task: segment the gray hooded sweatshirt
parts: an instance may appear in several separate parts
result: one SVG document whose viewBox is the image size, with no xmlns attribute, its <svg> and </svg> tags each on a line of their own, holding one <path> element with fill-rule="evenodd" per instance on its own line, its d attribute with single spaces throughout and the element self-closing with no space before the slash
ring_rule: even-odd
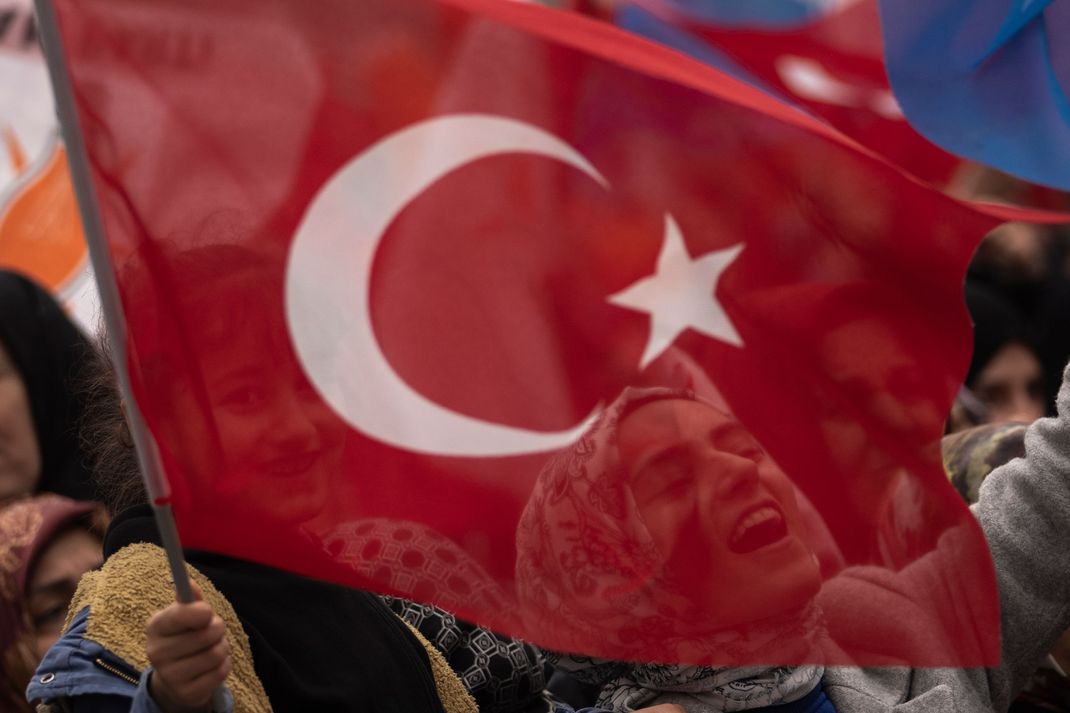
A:
<svg viewBox="0 0 1070 713">
<path fill-rule="evenodd" d="M 827 694 L 840 713 L 879 712 L 973 713 L 1006 710 L 1018 692 L 1064 630 L 1070 626 L 1070 367 L 1066 368 L 1058 400 L 1058 417 L 1039 420 L 1026 433 L 1026 456 L 1000 467 L 985 480 L 973 511 L 983 529 L 993 557 L 1001 604 L 1002 665 L 992 669 L 852 668 L 828 668 L 822 681 Z M 903 588 L 903 597 L 910 597 L 909 587 Z M 925 586 L 921 580 L 910 586 Z"/>
</svg>

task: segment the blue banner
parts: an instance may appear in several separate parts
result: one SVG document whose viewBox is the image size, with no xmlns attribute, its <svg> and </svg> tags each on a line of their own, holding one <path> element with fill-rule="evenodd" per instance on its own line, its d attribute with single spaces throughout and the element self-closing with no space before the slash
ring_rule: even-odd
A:
<svg viewBox="0 0 1070 713">
<path fill-rule="evenodd" d="M 1070 191 L 1070 0 L 880 0 L 887 68 L 892 87 L 908 121 L 922 134 L 947 150 L 1040 184 Z"/>
</svg>

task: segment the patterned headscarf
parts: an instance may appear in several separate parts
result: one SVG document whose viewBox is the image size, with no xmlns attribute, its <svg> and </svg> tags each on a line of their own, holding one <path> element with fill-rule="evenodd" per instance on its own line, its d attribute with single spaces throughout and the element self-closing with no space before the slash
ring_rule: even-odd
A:
<svg viewBox="0 0 1070 713">
<path fill-rule="evenodd" d="M 325 550 L 338 562 L 346 564 L 367 577 L 390 582 L 390 589 L 407 598 L 381 597 L 396 614 L 416 629 L 441 652 L 476 701 L 481 713 L 543 713 L 549 709 L 542 695 L 545 684 L 543 655 L 539 650 L 523 641 L 498 634 L 486 628 L 459 619 L 447 609 L 456 609 L 465 605 L 478 610 L 502 612 L 509 606 L 498 585 L 475 559 L 444 535 L 423 524 L 386 518 L 370 518 L 338 525 L 322 537 Z M 425 602 L 439 603 L 445 610 Z"/>
<path fill-rule="evenodd" d="M 699 660 L 716 651 L 721 659 L 745 661 L 777 660 L 777 652 L 803 641 L 808 647 L 821 628 L 816 606 L 762 624 L 723 630 L 712 615 L 675 588 L 664 571 L 665 558 L 642 519 L 617 448 L 618 425 L 624 416 L 643 404 L 660 399 L 695 399 L 693 392 L 668 389 L 629 389 L 601 416 L 575 446 L 555 456 L 542 471 L 520 521 L 517 538 L 517 591 L 525 611 L 539 617 L 542 628 L 552 627 L 553 641 L 564 649 L 581 650 L 584 642 L 603 640 L 615 650 L 636 652 L 633 659 L 652 649 L 675 652 L 679 660 Z M 823 672 L 822 666 L 721 668 L 685 665 L 637 664 L 570 655 L 548 654 L 550 661 L 582 681 L 603 686 L 597 705 L 618 712 L 656 703 L 662 694 L 687 693 L 701 701 L 703 710 L 741 710 L 796 700 L 813 690 Z"/>
</svg>

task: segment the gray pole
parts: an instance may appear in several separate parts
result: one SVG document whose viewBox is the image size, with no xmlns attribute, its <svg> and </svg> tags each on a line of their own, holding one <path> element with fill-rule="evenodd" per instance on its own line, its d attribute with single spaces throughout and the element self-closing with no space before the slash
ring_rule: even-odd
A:
<svg viewBox="0 0 1070 713">
<path fill-rule="evenodd" d="M 59 33 L 51 0 L 35 0 L 38 26 L 52 83 L 55 101 L 91 262 L 95 273 L 101 299 L 102 312 L 112 349 L 114 368 L 141 471 L 168 557 L 179 601 L 185 602 L 194 601 L 169 501 L 170 491 L 152 435 L 146 426 L 132 391 L 127 370 L 127 331 L 116 282 L 93 189 L 87 155 L 77 116 L 69 77 L 62 53 Z"/>
<path fill-rule="evenodd" d="M 56 106 L 90 257 L 100 292 L 102 313 L 111 344 L 115 371 L 139 465 L 170 567 L 178 601 L 184 603 L 193 602 L 194 598 L 170 501 L 170 491 L 155 442 L 145 423 L 131 388 L 127 367 L 127 331 L 116 282 L 93 189 L 87 155 L 77 116 L 70 80 L 64 60 L 56 17 L 50 0 L 34 0 L 41 40 L 52 83 Z M 213 710 L 224 711 L 223 689 L 219 688 L 213 698 Z"/>
</svg>

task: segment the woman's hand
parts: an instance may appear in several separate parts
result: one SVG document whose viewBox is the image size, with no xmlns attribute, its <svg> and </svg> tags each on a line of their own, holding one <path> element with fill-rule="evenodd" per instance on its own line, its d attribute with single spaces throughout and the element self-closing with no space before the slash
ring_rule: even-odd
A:
<svg viewBox="0 0 1070 713">
<path fill-rule="evenodd" d="M 680 706 L 673 704 L 662 704 L 651 707 L 636 710 L 634 713 L 685 713 L 685 710 Z"/>
<path fill-rule="evenodd" d="M 223 682 L 231 669 L 230 649 L 225 637 L 225 624 L 202 599 L 199 587 L 192 583 L 197 601 L 187 604 L 175 603 L 155 613 L 146 623 L 147 653 L 154 670 L 149 683 L 150 696 L 165 713 L 209 713 L 213 694 Z"/>
</svg>

